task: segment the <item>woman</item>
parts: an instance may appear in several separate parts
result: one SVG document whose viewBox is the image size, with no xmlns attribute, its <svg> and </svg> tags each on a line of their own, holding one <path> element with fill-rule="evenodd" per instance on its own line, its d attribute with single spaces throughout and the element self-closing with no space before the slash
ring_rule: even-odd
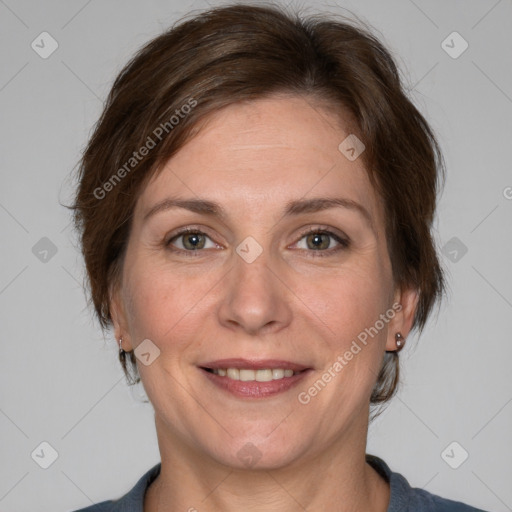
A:
<svg viewBox="0 0 512 512">
<path fill-rule="evenodd" d="M 405 95 L 392 57 L 368 31 L 347 21 L 296 18 L 275 7 L 235 6 L 214 9 L 180 24 L 148 43 L 119 74 L 81 162 L 79 186 L 74 207 L 95 310 L 103 328 L 113 327 L 128 382 L 141 381 L 154 408 L 161 463 L 150 469 L 122 499 L 90 506 L 83 511 L 349 511 L 469 511 L 478 509 L 415 489 L 377 457 L 365 454 L 370 407 L 388 402 L 398 383 L 399 353 L 412 329 L 421 331 L 446 286 L 431 233 L 439 182 L 444 169 L 438 145 L 429 125 Z"/>
</svg>

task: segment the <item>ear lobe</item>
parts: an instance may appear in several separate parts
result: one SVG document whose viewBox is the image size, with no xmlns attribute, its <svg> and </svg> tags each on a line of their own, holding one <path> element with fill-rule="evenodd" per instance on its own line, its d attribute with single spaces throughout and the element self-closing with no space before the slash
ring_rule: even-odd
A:
<svg viewBox="0 0 512 512">
<path fill-rule="evenodd" d="M 386 351 L 396 351 L 397 347 L 396 346 L 395 336 L 398 331 L 406 340 L 412 328 L 413 321 L 419 299 L 419 295 L 418 290 L 411 288 L 407 288 L 403 290 L 398 290 L 395 294 L 395 299 L 394 308 L 396 312 L 395 316 L 389 323 L 388 333 L 386 345 Z M 400 304 L 400 309 L 396 308 L 396 304 Z"/>
<path fill-rule="evenodd" d="M 123 337 L 123 349 L 127 351 L 131 350 L 131 341 L 128 332 L 126 317 L 123 301 L 121 295 L 121 291 L 119 287 L 113 287 L 109 289 L 109 309 L 114 329 L 114 334 L 116 341 Z"/>
<path fill-rule="evenodd" d="M 411 330 L 414 319 L 414 317 L 419 299 L 419 293 L 417 289 L 409 288 L 402 292 L 400 302 L 402 306 L 403 319 L 402 334 L 404 337 L 408 336 Z"/>
</svg>

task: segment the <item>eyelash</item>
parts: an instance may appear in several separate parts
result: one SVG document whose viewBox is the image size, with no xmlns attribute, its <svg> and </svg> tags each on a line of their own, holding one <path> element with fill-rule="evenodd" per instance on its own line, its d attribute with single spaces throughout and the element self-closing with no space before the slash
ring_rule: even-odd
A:
<svg viewBox="0 0 512 512">
<path fill-rule="evenodd" d="M 330 256 L 342 250 L 347 249 L 350 245 L 350 241 L 340 236 L 326 228 L 311 228 L 301 233 L 298 241 L 311 234 L 321 234 L 330 236 L 338 242 L 339 246 L 334 248 L 316 251 L 314 250 L 300 249 L 308 253 L 308 257 L 323 257 Z M 188 257 L 199 257 L 201 250 L 186 250 L 171 248 L 171 242 L 186 234 L 197 234 L 204 235 L 211 239 L 208 234 L 199 229 L 187 227 L 172 235 L 172 237 L 165 242 L 165 247 L 169 249 L 170 251 L 183 254 Z M 309 253 L 316 253 L 313 255 Z"/>
</svg>

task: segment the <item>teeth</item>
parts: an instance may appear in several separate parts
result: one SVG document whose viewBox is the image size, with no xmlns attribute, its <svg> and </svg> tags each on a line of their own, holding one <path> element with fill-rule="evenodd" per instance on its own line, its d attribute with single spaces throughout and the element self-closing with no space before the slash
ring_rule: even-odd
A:
<svg viewBox="0 0 512 512">
<path fill-rule="evenodd" d="M 273 379 L 278 379 L 283 378 L 285 374 L 285 370 L 281 369 L 273 369 L 272 371 L 272 375 Z"/>
<path fill-rule="evenodd" d="M 213 369 L 213 373 L 220 376 L 226 376 L 234 380 L 249 381 L 268 382 L 274 380 L 279 380 L 285 377 L 290 377 L 300 372 L 295 372 L 289 369 L 261 369 L 257 370 L 232 368 L 222 369 Z"/>
<path fill-rule="evenodd" d="M 227 377 L 228 377 L 234 380 L 240 380 L 239 369 L 231 368 L 230 368 L 226 370 L 227 372 Z"/>
</svg>

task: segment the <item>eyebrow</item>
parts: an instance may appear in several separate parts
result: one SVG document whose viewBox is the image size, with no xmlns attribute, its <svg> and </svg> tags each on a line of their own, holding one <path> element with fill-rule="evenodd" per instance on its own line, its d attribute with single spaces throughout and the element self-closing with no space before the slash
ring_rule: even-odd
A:
<svg viewBox="0 0 512 512">
<path fill-rule="evenodd" d="M 373 220 L 367 209 L 359 203 L 349 198 L 331 198 L 319 197 L 317 198 L 295 200 L 287 202 L 282 216 L 293 216 L 308 213 L 314 213 L 333 208 L 345 208 L 359 213 L 374 232 L 374 227 Z M 175 198 L 169 197 L 157 203 L 153 206 L 144 214 L 143 221 L 145 222 L 152 216 L 158 213 L 174 208 L 182 208 L 200 214 L 225 219 L 227 216 L 225 209 L 217 203 L 209 200 L 201 199 L 189 199 Z"/>
</svg>

